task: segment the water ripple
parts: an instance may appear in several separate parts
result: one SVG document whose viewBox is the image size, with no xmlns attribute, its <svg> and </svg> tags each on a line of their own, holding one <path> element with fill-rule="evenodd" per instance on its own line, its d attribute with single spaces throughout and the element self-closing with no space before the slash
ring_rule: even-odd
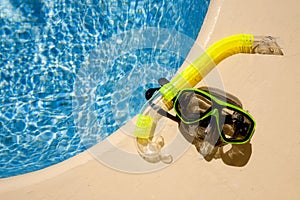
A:
<svg viewBox="0 0 300 200">
<path fill-rule="evenodd" d="M 62 161 L 83 151 L 88 147 L 111 134 L 129 119 L 137 113 L 144 101 L 143 94 L 146 89 L 155 85 L 158 78 L 163 77 L 171 78 L 183 61 L 183 54 L 179 53 L 181 47 L 188 51 L 192 44 L 184 45 L 185 41 L 177 41 L 178 52 L 163 51 L 173 38 L 169 36 L 157 38 L 151 49 L 137 49 L 123 53 L 112 60 L 106 60 L 105 55 L 113 54 L 115 50 L 108 46 L 103 46 L 102 55 L 95 54 L 100 60 L 95 58 L 97 62 L 109 67 L 85 72 L 81 71 L 83 64 L 93 59 L 93 52 L 111 38 L 115 38 L 116 44 L 121 44 L 124 38 L 118 36 L 123 33 L 132 30 L 142 30 L 149 27 L 163 28 L 173 31 L 177 31 L 194 40 L 197 36 L 208 7 L 209 0 L 168 1 L 142 0 L 105 0 L 101 1 L 87 0 L 2 0 L 0 4 L 0 130 L 0 177 L 7 177 L 38 170 Z M 76 96 L 76 102 L 73 101 L 75 96 L 74 89 L 75 81 L 84 75 L 89 80 L 99 79 L 92 85 L 93 91 L 89 91 L 94 96 Z M 87 124 L 98 123 L 102 128 L 98 130 L 92 128 L 88 130 L 91 135 L 82 142 L 81 129 Z M 75 115 L 86 115 L 84 108 L 92 107 L 95 112 L 93 121 L 82 118 L 77 124 L 76 120 L 81 118 Z M 137 38 L 130 38 L 131 45 L 138 43 Z M 74 114 L 74 109 L 83 111 Z M 88 83 L 82 82 L 83 86 Z M 84 88 L 80 89 L 85 92 Z"/>
</svg>

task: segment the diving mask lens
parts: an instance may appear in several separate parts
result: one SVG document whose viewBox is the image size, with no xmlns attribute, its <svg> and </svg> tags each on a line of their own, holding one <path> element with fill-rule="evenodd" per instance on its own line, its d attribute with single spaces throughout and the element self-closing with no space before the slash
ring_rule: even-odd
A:
<svg viewBox="0 0 300 200">
<path fill-rule="evenodd" d="M 221 133 L 222 136 L 224 141 L 228 143 L 244 143 L 248 141 L 251 137 L 254 131 L 254 127 L 255 123 L 253 119 L 251 118 L 249 114 L 242 110 L 235 107 L 227 106 L 227 107 L 222 109 L 222 115 L 225 116 L 225 121 L 223 124 L 221 128 L 222 132 Z"/>
<path fill-rule="evenodd" d="M 201 117 L 210 110 L 212 106 L 212 102 L 209 97 L 202 94 L 197 93 L 193 90 L 182 90 L 178 96 L 177 97 L 175 101 L 174 107 L 177 114 L 181 120 L 185 123 L 189 124 L 194 123 L 200 121 Z"/>
</svg>

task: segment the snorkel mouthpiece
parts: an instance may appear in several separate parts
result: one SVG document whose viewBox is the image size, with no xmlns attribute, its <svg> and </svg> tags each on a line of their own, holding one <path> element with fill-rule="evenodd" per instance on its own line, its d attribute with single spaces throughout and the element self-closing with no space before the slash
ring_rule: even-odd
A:
<svg viewBox="0 0 300 200">
<path fill-rule="evenodd" d="M 168 110 L 167 106 L 164 103 L 161 93 L 157 92 L 153 96 L 145 105 L 142 109 L 142 114 L 139 114 L 137 121 L 135 130 L 134 134 L 136 137 L 137 146 L 137 150 L 141 157 L 145 160 L 151 163 L 156 163 L 161 161 L 165 163 L 171 163 L 173 159 L 171 155 L 162 153 L 161 150 L 164 145 L 164 139 L 162 136 L 155 134 L 157 122 L 162 118 L 162 115 L 158 113 L 158 109 Z M 149 106 L 149 103 L 155 103 L 156 106 Z"/>
<path fill-rule="evenodd" d="M 161 109 L 165 110 L 166 112 L 172 109 L 172 100 L 178 93 L 181 90 L 188 87 L 193 87 L 197 84 L 218 64 L 223 60 L 232 55 L 241 53 L 254 54 L 283 55 L 280 47 L 276 42 L 275 38 L 270 36 L 254 36 L 251 34 L 238 34 L 223 39 L 215 43 L 211 46 L 201 55 L 185 69 L 160 89 L 158 93 L 145 104 L 140 115 L 139 116 L 137 121 L 135 133 L 138 151 L 141 156 L 147 161 L 153 163 L 161 161 L 167 163 L 166 161 L 172 161 L 171 155 L 162 155 L 161 150 L 164 144 L 162 136 L 154 136 L 156 125 L 162 116 L 157 113 L 149 104 L 153 102 Z"/>
</svg>

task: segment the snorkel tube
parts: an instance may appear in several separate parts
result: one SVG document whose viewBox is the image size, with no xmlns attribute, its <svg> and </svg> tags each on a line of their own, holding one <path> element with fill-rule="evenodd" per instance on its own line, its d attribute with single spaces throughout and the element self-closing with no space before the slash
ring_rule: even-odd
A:
<svg viewBox="0 0 300 200">
<path fill-rule="evenodd" d="M 153 163 L 161 161 L 165 163 L 172 163 L 172 155 L 161 153 L 161 150 L 164 145 L 164 140 L 162 136 L 157 133 L 156 126 L 162 115 L 157 112 L 162 109 L 167 112 L 173 108 L 172 100 L 177 94 L 181 90 L 188 87 L 193 87 L 198 83 L 218 64 L 223 60 L 230 56 L 241 53 L 252 54 L 284 55 L 273 36 L 255 36 L 251 34 L 238 34 L 223 39 L 215 43 L 186 68 L 169 82 L 163 86 L 158 92 L 154 94 L 152 98 L 145 103 L 138 117 L 136 125 L 135 132 L 138 153 L 147 161 Z M 149 106 L 150 103 L 153 106 Z"/>
</svg>

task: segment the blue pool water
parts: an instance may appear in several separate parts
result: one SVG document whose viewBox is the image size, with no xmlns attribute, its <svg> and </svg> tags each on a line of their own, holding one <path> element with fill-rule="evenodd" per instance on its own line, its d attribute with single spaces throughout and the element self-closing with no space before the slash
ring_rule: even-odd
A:
<svg viewBox="0 0 300 200">
<path fill-rule="evenodd" d="M 124 37 L 131 38 L 126 46 L 133 44 L 137 36 L 130 30 L 144 30 L 151 27 L 180 33 L 195 40 L 203 22 L 210 0 L 0 0 L 0 6 L 0 178 L 8 177 L 38 170 L 67 159 L 83 151 L 111 134 L 137 113 L 144 102 L 144 93 L 147 88 L 155 86 L 158 78 L 164 77 L 171 78 L 183 62 L 185 56 L 192 44 L 175 37 L 154 37 L 154 45 L 124 49 L 122 53 L 115 58 L 111 58 L 109 50 L 115 48 L 114 43 L 124 43 Z M 99 129 L 95 131 L 91 130 L 88 138 L 82 138 L 81 124 L 88 123 L 78 120 L 78 114 L 92 106 L 93 122 L 98 124 Z M 169 40 L 186 49 L 183 54 L 180 49 L 169 51 L 159 45 Z M 90 87 L 93 91 L 92 98 L 86 91 Z M 85 105 L 88 97 L 91 105 Z M 106 51 L 107 55 L 102 53 Z"/>
</svg>

